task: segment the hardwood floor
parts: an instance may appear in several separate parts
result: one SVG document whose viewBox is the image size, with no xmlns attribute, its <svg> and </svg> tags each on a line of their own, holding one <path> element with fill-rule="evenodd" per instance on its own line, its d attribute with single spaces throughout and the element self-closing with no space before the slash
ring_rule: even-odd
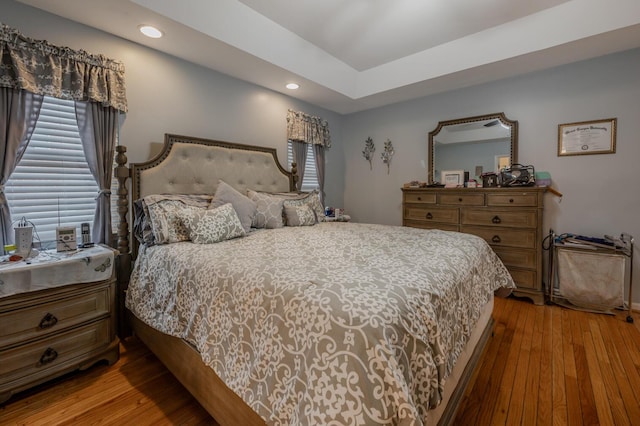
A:
<svg viewBox="0 0 640 426">
<path fill-rule="evenodd" d="M 635 324 L 625 322 L 626 312 L 611 316 L 585 313 L 554 306 L 536 306 L 526 301 L 496 298 L 494 335 L 490 340 L 463 400 L 455 424 L 462 425 L 563 425 L 627 425 L 640 424 L 640 315 L 634 312 Z M 144 346 L 134 337 L 122 343 L 121 359 L 114 366 L 98 365 L 15 396 L 0 408 L 0 425 L 82 425 L 86 424 L 123 425 L 213 425 L 217 424 Z"/>
</svg>

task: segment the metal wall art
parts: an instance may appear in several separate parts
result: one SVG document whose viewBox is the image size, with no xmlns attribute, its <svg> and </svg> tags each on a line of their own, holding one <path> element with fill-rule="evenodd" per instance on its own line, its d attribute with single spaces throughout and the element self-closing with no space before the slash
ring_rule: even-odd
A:
<svg viewBox="0 0 640 426">
<path fill-rule="evenodd" d="M 384 143 L 384 152 L 381 153 L 381 157 L 383 161 L 383 163 L 387 165 L 387 170 L 389 175 L 390 162 L 395 152 L 392 143 L 390 139 L 386 139 L 388 140 Z"/>
<path fill-rule="evenodd" d="M 365 148 L 362 152 L 363 155 L 366 160 L 369 161 L 370 166 L 370 170 L 372 170 L 372 166 L 373 152 L 375 152 L 375 148 L 374 143 L 371 137 L 368 137 L 365 142 Z"/>
</svg>

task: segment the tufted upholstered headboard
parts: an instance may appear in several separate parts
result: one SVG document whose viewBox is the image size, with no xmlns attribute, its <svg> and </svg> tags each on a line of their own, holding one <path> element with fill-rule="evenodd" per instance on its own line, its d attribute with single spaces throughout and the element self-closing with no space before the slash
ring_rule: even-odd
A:
<svg viewBox="0 0 640 426">
<path fill-rule="evenodd" d="M 242 193 L 249 189 L 272 192 L 284 192 L 293 190 L 295 186 L 294 174 L 284 169 L 279 163 L 275 148 L 259 147 L 178 135 L 166 134 L 164 146 L 161 153 L 153 159 L 146 162 L 131 165 L 132 191 L 132 201 L 150 194 L 178 193 L 183 194 L 214 194 L 220 179 L 224 181 Z"/>
</svg>

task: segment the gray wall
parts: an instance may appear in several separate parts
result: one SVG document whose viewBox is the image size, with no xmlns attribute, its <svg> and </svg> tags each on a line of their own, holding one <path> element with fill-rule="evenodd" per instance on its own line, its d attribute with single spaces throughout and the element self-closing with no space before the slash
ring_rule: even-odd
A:
<svg viewBox="0 0 640 426">
<path fill-rule="evenodd" d="M 355 221 L 401 225 L 401 186 L 412 180 L 426 181 L 427 137 L 439 121 L 504 111 L 508 118 L 519 121 L 519 163 L 534 165 L 537 171 L 550 171 L 554 187 L 564 194 L 561 199 L 547 192 L 545 196 L 544 233 L 553 228 L 557 233 L 570 232 L 592 236 L 615 235 L 623 231 L 640 238 L 640 191 L 636 171 L 640 157 L 640 50 L 636 49 L 595 59 L 508 79 L 349 115 L 342 126 L 346 168 L 345 174 L 344 207 Z M 616 154 L 557 157 L 558 124 L 609 118 L 618 117 Z M 389 175 L 381 160 L 379 153 L 387 137 L 393 141 L 395 152 Z M 372 172 L 361 153 L 367 137 L 372 137 L 376 145 L 375 161 Z M 640 273 L 635 273 L 635 302 L 640 301 Z M 634 265 L 639 263 L 640 251 L 636 250 Z"/>
<path fill-rule="evenodd" d="M 121 144 L 127 146 L 127 155 L 131 162 L 143 162 L 155 155 L 161 147 L 165 132 L 277 148 L 279 161 L 286 166 L 286 113 L 289 108 L 325 118 L 329 121 L 333 147 L 327 152 L 325 189 L 327 202 L 333 205 L 342 204 L 342 192 L 344 185 L 344 159 L 341 140 L 341 124 L 343 120 L 340 115 L 250 83 L 245 82 L 88 27 L 13 1 L 0 0 L 0 22 L 15 28 L 31 38 L 47 40 L 52 43 L 106 56 L 124 62 L 129 110 L 121 129 Z"/>
</svg>

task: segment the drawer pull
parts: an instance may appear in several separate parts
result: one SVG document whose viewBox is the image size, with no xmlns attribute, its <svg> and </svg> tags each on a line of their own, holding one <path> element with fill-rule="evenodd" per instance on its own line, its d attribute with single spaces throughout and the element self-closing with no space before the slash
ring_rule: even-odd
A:
<svg viewBox="0 0 640 426">
<path fill-rule="evenodd" d="M 514 199 L 512 198 L 508 200 L 510 201 L 508 202 L 513 203 L 514 201 Z"/>
<path fill-rule="evenodd" d="M 432 213 L 428 212 L 426 215 L 426 219 L 433 219 L 433 217 Z"/>
<path fill-rule="evenodd" d="M 457 199 L 459 200 L 457 201 L 462 202 L 463 200 L 463 198 L 461 197 Z"/>
<path fill-rule="evenodd" d="M 497 224 L 501 223 L 501 221 L 500 217 L 496 215 L 492 219 L 492 223 Z"/>
<path fill-rule="evenodd" d="M 492 238 L 492 242 L 496 243 L 500 243 L 501 242 L 501 238 L 497 235 L 494 235 Z"/>
<path fill-rule="evenodd" d="M 49 347 L 45 351 L 42 355 L 39 361 L 39 365 L 44 365 L 52 362 L 58 357 L 58 353 L 54 349 Z"/>
<path fill-rule="evenodd" d="M 39 328 L 41 329 L 45 329 L 53 326 L 57 324 L 58 320 L 53 314 L 49 313 L 47 313 L 42 319 L 39 324 Z"/>
<path fill-rule="evenodd" d="M 417 198 L 418 201 L 422 201 L 422 198 L 421 197 L 417 197 Z"/>
</svg>

